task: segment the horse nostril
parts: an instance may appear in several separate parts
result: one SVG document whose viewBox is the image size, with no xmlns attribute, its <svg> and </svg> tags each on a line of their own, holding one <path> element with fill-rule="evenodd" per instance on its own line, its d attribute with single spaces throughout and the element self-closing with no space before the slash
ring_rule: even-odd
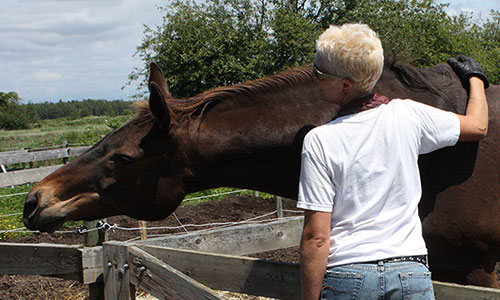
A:
<svg viewBox="0 0 500 300">
<path fill-rule="evenodd" d="M 23 217 L 25 225 L 27 225 L 26 223 L 30 221 L 28 220 L 34 217 L 36 210 L 38 206 L 39 196 L 38 198 L 38 193 L 35 192 L 27 196 L 24 206 Z"/>
</svg>

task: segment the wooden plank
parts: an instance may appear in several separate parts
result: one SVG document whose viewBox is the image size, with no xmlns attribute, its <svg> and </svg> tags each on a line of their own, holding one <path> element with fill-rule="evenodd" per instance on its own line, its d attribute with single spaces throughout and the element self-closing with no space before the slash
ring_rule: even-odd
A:
<svg viewBox="0 0 500 300">
<path fill-rule="evenodd" d="M 41 181 L 41 180 L 54 171 L 63 166 L 62 163 L 61 165 L 47 166 L 34 169 L 28 169 L 4 173 L 0 173 L 0 187 L 12 186 Z"/>
<path fill-rule="evenodd" d="M 69 148 L 68 152 L 70 157 L 79 156 L 81 155 L 90 149 L 92 147 L 71 147 L 73 148 Z"/>
<path fill-rule="evenodd" d="M 108 235 L 107 231 L 99 230 L 93 230 L 95 231 L 86 232 L 84 236 L 84 246 L 89 247 L 102 246 L 103 243 L 108 240 Z M 98 280 L 100 278 L 95 278 L 92 283 L 89 283 L 89 300 L 105 300 L 104 289 L 104 283 L 102 279 Z M 97 228 L 99 221 L 96 220 L 92 221 L 83 221 L 83 223 L 89 230 Z M 103 256 L 101 250 L 101 276 L 102 274 L 102 262 Z M 95 275 L 97 274 L 91 273 L 88 275 Z M 102 222 L 106 222 L 105 218 Z M 85 272 L 82 274 L 87 275 Z"/>
<path fill-rule="evenodd" d="M 10 164 L 26 162 L 39 161 L 54 159 L 68 158 L 69 156 L 67 147 L 60 149 L 46 150 L 40 151 L 26 152 L 3 154 L 5 153 L 0 153 L 0 164 Z"/>
<path fill-rule="evenodd" d="M 89 284 L 97 282 L 103 281 L 103 259 L 104 259 L 102 246 L 98 246 L 94 247 L 87 247 L 79 249 L 81 253 L 82 259 L 82 265 L 81 269 L 82 273 L 80 282 L 84 284 Z"/>
<path fill-rule="evenodd" d="M 283 202 L 282 197 L 278 196 L 274 196 L 274 197 L 276 204 L 277 217 L 280 218 L 284 217 L 283 216 Z"/>
<path fill-rule="evenodd" d="M 29 151 L 24 150 L 9 152 L 0 152 L 0 165 L 5 164 L 9 164 L 39 161 L 54 159 L 60 159 L 67 158 L 75 156 L 79 156 L 87 151 L 91 147 L 74 147 L 72 148 L 66 148 L 46 150 L 36 151 Z"/>
<path fill-rule="evenodd" d="M 303 221 L 303 216 L 286 218 L 262 224 L 248 224 L 228 227 L 220 229 L 204 230 L 176 235 L 172 235 L 165 237 L 148 239 L 144 241 L 136 241 L 135 244 L 143 244 L 154 245 L 172 248 L 186 249 L 211 253 L 242 255 L 250 254 L 292 247 L 299 245 Z"/>
<path fill-rule="evenodd" d="M 187 276 L 165 263 L 144 251 L 136 247 L 129 247 L 129 256 L 131 263 L 131 274 L 130 279 L 133 284 L 152 295 L 160 299 L 179 300 L 205 300 L 207 299 L 218 300 L 225 299 L 217 295 L 207 287 Z"/>
<path fill-rule="evenodd" d="M 202 283 L 212 288 L 222 290 L 281 299 L 300 300 L 300 269 L 298 264 L 276 262 L 272 261 L 267 261 L 255 258 L 231 256 L 232 255 L 212 254 L 188 250 L 183 250 L 154 246 L 138 245 L 140 248 L 181 272 Z"/>
<path fill-rule="evenodd" d="M 124 300 L 135 299 L 135 288 L 130 285 L 129 266 L 129 262 L 127 244 L 119 242 L 107 242 L 103 244 L 104 260 L 104 283 L 105 287 L 104 289 L 105 299 Z"/>
<path fill-rule="evenodd" d="M 500 290 L 491 288 L 480 287 L 474 286 L 465 286 L 456 284 L 434 281 L 433 282 L 433 286 L 436 300 L 487 300 L 500 299 Z"/>
<path fill-rule="evenodd" d="M 80 280 L 80 273 L 82 261 L 81 253 L 78 248 L 80 246 L 48 244 L 31 244 L 9 243 L 0 243 L 0 274 L 14 274 L 31 275 L 33 274 L 54 276 L 77 280 Z"/>
</svg>

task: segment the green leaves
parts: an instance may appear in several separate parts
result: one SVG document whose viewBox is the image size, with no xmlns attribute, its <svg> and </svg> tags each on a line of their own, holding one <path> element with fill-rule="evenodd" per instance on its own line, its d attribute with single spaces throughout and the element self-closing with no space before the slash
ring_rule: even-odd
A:
<svg viewBox="0 0 500 300">
<path fill-rule="evenodd" d="M 5 92 L 0 92 L 0 107 L 9 105 L 10 104 L 18 104 L 18 103 L 20 99 L 17 93 L 12 91 L 11 92 L 3 93 Z"/>
<path fill-rule="evenodd" d="M 37 120 L 34 110 L 30 108 L 19 104 L 20 100 L 21 100 L 16 92 L 11 91 L 7 93 L 0 92 L 0 129 L 12 130 L 17 129 L 23 129 L 28 128 L 29 124 Z"/>
<path fill-rule="evenodd" d="M 386 55 L 394 55 L 400 60 L 421 66 L 429 66 L 444 62 L 447 58 L 461 54 L 472 55 L 482 66 L 493 84 L 500 81 L 500 17 L 498 11 L 492 11 L 492 18 L 481 24 L 475 24 L 471 15 L 463 14 L 452 18 L 445 13 L 446 4 L 439 4 L 432 0 L 221 0 L 208 0 L 201 3 L 187 0 L 177 0 L 161 10 L 165 13 L 163 24 L 153 28 L 145 27 L 143 43 L 137 48 L 137 53 L 144 62 L 144 66 L 135 69 L 129 76 L 130 82 L 142 79 L 140 89 L 145 92 L 148 62 L 156 61 L 163 70 L 172 94 L 177 97 L 191 96 L 214 87 L 228 85 L 277 73 L 292 66 L 297 66 L 312 62 L 315 50 L 315 41 L 321 32 L 331 24 L 356 23 L 366 23 L 379 34 L 384 46 Z"/>
</svg>

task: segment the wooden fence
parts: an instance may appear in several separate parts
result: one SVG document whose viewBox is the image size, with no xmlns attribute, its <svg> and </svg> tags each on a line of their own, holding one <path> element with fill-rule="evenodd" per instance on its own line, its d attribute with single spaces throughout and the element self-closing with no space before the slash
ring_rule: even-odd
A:
<svg viewBox="0 0 500 300">
<path fill-rule="evenodd" d="M 158 298 L 172 300 L 225 299 L 214 290 L 221 290 L 282 299 L 300 299 L 300 272 L 298 264 L 277 262 L 242 256 L 268 251 L 298 246 L 303 222 L 303 217 L 281 218 L 265 223 L 247 224 L 216 229 L 211 229 L 131 242 L 105 242 L 103 246 L 91 247 L 83 247 L 79 245 L 25 244 L 0 243 L 0 274 L 36 274 L 69 279 L 92 285 L 99 284 L 104 289 L 103 293 L 94 293 L 96 299 L 118 300 L 135 299 L 135 289 L 141 289 Z M 500 299 L 500 291 L 495 289 L 466 286 L 433 281 L 437 299 L 467 300 L 472 299 Z M 62 151 L 51 151 L 52 155 L 21 153 L 15 153 L 16 159 L 0 152 L 0 165 L 44 159 L 64 158 L 85 149 L 73 150 L 69 148 Z M 0 186 L 7 186 L 36 181 L 47 175 L 41 171 L 29 176 L 2 177 L 9 173 L 27 171 L 28 169 L 0 174 Z"/>
<path fill-rule="evenodd" d="M 19 185 L 28 183 L 37 182 L 66 163 L 70 157 L 79 156 L 90 148 L 88 147 L 73 147 L 71 148 L 66 148 L 43 150 L 23 150 L 7 152 L 0 152 L 0 164 L 2 172 L 0 172 L 0 187 L 5 187 Z M 49 160 L 53 160 L 54 159 L 61 159 L 63 163 L 55 165 L 36 168 L 31 168 L 9 171 L 7 166 L 20 163 L 24 165 L 28 162 L 31 166 L 33 162 Z"/>
</svg>

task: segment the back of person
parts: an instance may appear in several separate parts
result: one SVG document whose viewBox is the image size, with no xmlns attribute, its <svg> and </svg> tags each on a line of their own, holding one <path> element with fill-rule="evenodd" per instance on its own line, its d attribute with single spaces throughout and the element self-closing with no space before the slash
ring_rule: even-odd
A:
<svg viewBox="0 0 500 300">
<path fill-rule="evenodd" d="M 308 193 L 315 193 L 315 199 L 324 199 L 324 206 L 333 206 L 331 225 L 331 243 L 328 267 L 346 264 L 379 260 L 399 256 L 412 256 L 428 254 L 422 236 L 420 220 L 418 216 L 418 204 L 421 195 L 420 180 L 417 162 L 418 155 L 432 151 L 442 147 L 454 145 L 458 139 L 459 129 L 458 119 L 453 115 L 410 100 L 393 100 L 389 104 L 370 110 L 342 117 L 322 126 L 316 128 L 308 134 L 304 143 L 304 152 L 316 157 L 310 161 L 314 164 L 324 164 L 331 182 L 324 182 L 325 186 L 333 184 L 333 189 L 322 189 L 329 192 L 318 195 L 317 186 L 321 184 L 321 177 L 316 178 L 315 191 L 308 190 L 308 186 L 304 184 L 300 192 L 303 198 L 309 197 Z M 303 165 L 304 171 L 315 174 L 315 170 L 307 170 L 308 162 Z"/>
</svg>

